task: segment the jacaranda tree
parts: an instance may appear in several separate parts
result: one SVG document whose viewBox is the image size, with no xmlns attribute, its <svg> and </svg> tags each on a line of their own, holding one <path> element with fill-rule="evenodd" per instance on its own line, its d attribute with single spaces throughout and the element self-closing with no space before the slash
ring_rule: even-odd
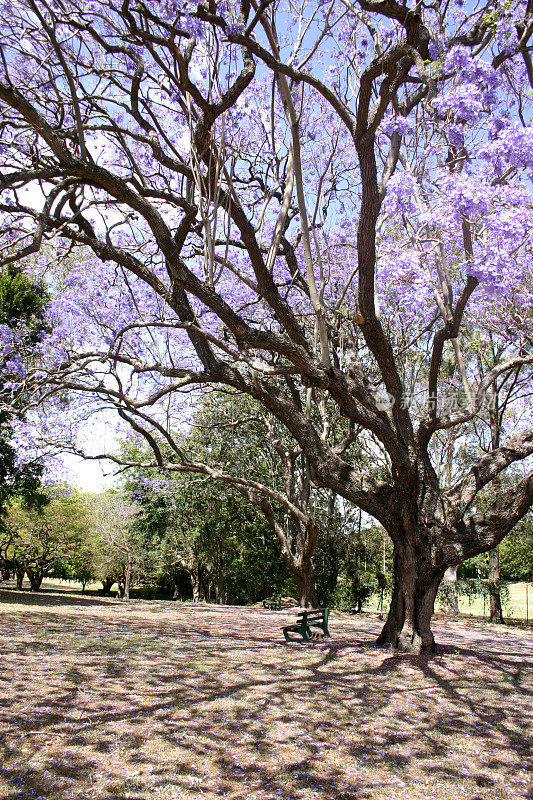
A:
<svg viewBox="0 0 533 800">
<path fill-rule="evenodd" d="M 486 413 L 487 391 L 501 375 L 530 366 L 533 134 L 531 118 L 533 2 L 526 0 L 473 4 L 459 0 L 425 3 L 368 0 L 149 2 L 20 0 L 16 5 L 2 1 L 1 112 L 3 251 L 6 263 L 40 252 L 78 262 L 66 275 L 55 309 L 56 342 L 35 380 L 35 392 L 78 391 L 89 407 L 112 407 L 150 442 L 159 465 L 183 395 L 206 383 L 248 394 L 284 426 L 300 447 L 313 485 L 331 490 L 370 514 L 388 531 L 394 546 L 394 587 L 389 615 L 379 641 L 413 653 L 434 647 L 430 624 L 435 595 L 446 568 L 496 545 L 526 512 L 533 500 L 533 476 L 523 461 L 533 452 L 533 431 L 523 426 L 448 482 L 434 466 L 435 443 L 443 430 L 465 431 L 476 416 Z M 503 359 L 480 374 L 465 332 L 475 326 L 495 331 L 510 342 Z M 387 461 L 381 477 L 369 476 L 350 460 L 350 442 L 365 437 Z M 476 495 L 503 471 L 522 465 L 487 511 L 476 511 Z M 247 483 L 245 464 L 238 485 L 269 503 L 268 486 Z"/>
</svg>

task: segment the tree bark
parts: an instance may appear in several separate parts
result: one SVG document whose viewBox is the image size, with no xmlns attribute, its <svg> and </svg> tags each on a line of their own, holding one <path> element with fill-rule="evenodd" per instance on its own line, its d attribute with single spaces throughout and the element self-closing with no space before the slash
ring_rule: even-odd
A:
<svg viewBox="0 0 533 800">
<path fill-rule="evenodd" d="M 283 558 L 296 581 L 299 605 L 303 608 L 316 608 L 320 606 L 316 594 L 314 582 L 314 569 L 312 561 L 312 555 L 314 551 L 318 530 L 316 524 L 311 517 L 305 523 L 300 521 L 291 530 L 290 525 L 285 528 L 275 523 L 272 526 L 281 544 Z"/>
<path fill-rule="evenodd" d="M 30 569 L 26 571 L 29 579 L 32 591 L 38 592 L 41 586 L 44 575 L 39 571 L 34 571 Z"/>
<path fill-rule="evenodd" d="M 224 553 L 222 544 L 220 542 L 217 549 L 213 567 L 213 581 L 215 592 L 215 602 L 218 604 L 225 604 L 227 601 L 226 583 L 224 571 Z"/>
<path fill-rule="evenodd" d="M 489 590 L 490 612 L 489 621 L 498 624 L 503 624 L 503 616 L 499 586 L 500 573 L 499 570 L 499 548 L 496 547 L 489 551 Z"/>
<path fill-rule="evenodd" d="M 500 575 L 499 568 L 499 545 L 490 550 L 488 554 L 489 566 L 489 572 L 488 576 L 489 584 L 489 598 L 490 612 L 489 621 L 498 624 L 503 624 L 503 617 L 499 584 Z M 500 422 L 500 399 L 496 380 L 493 385 L 494 395 L 494 402 L 491 407 L 490 412 L 491 434 L 491 442 L 492 450 L 496 450 L 500 445 L 500 437 L 501 433 Z M 502 485 L 499 476 L 491 484 L 497 489 Z"/>
<path fill-rule="evenodd" d="M 395 547 L 394 557 L 392 598 L 387 620 L 377 641 L 378 645 L 417 655 L 423 652 L 434 652 L 436 648 L 431 626 L 431 622 L 436 594 L 445 570 L 437 571 L 419 554 L 412 547 Z"/>
<path fill-rule="evenodd" d="M 111 588 L 115 582 L 114 578 L 108 578 L 110 577 L 106 578 L 102 581 L 103 585 L 102 592 L 103 595 L 109 595 L 111 590 Z"/>
<path fill-rule="evenodd" d="M 314 569 L 310 559 L 304 561 L 299 564 L 295 564 L 291 567 L 297 583 L 299 604 L 301 608 L 319 608 L 319 603 L 316 595 L 314 581 Z"/>
<path fill-rule="evenodd" d="M 226 595 L 224 579 L 220 576 L 216 576 L 214 582 L 215 596 L 215 600 L 216 604 L 222 605 L 227 602 L 227 595 Z"/>
<path fill-rule="evenodd" d="M 18 590 L 22 590 L 23 586 L 23 582 L 25 574 L 25 570 L 17 568 L 16 571 L 16 585 Z"/>
<path fill-rule="evenodd" d="M 129 600 L 130 598 L 131 577 L 132 573 L 132 566 L 129 560 L 126 563 L 124 570 L 124 578 L 123 591 L 122 595 L 123 599 Z"/>
<path fill-rule="evenodd" d="M 455 615 L 459 613 L 457 578 L 457 566 L 452 566 L 447 569 L 444 576 L 444 584 L 447 588 L 446 596 L 441 608 L 444 612 Z"/>
<path fill-rule="evenodd" d="M 200 577 L 199 570 L 191 570 L 189 573 L 191 581 L 192 589 L 192 595 L 193 603 L 199 603 L 200 597 Z"/>
</svg>

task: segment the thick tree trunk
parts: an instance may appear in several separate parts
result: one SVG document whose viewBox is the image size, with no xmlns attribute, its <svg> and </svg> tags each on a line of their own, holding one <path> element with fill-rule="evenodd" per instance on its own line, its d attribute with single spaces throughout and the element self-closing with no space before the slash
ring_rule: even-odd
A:
<svg viewBox="0 0 533 800">
<path fill-rule="evenodd" d="M 129 600 L 130 596 L 131 578 L 132 570 L 131 563 L 127 562 L 124 569 L 124 578 L 123 591 L 122 595 L 123 599 Z"/>
<path fill-rule="evenodd" d="M 114 578 L 106 578 L 106 579 L 102 581 L 103 585 L 102 592 L 103 595 L 109 595 L 111 590 L 111 588 L 115 582 Z"/>
<path fill-rule="evenodd" d="M 293 565 L 292 570 L 297 582 L 298 594 L 298 600 L 301 608 L 315 608 L 320 607 L 315 593 L 314 576 L 314 570 L 311 560 Z"/>
<path fill-rule="evenodd" d="M 500 575 L 499 568 L 499 548 L 497 547 L 489 551 L 489 590 L 490 612 L 489 621 L 498 624 L 503 624 L 503 616 L 499 586 Z"/>
<path fill-rule="evenodd" d="M 33 570 L 29 569 L 27 571 L 28 578 L 31 586 L 31 590 L 35 592 L 39 591 L 42 583 L 43 578 L 43 574 L 39 571 L 34 572 Z"/>
<path fill-rule="evenodd" d="M 290 520 L 285 527 L 274 523 L 273 528 L 281 545 L 282 555 L 285 562 L 296 581 L 299 605 L 303 608 L 318 608 L 319 604 L 316 596 L 314 580 L 314 569 L 312 561 L 312 556 L 315 546 L 318 530 L 314 521 L 310 518 L 305 525 L 302 521 L 297 524 Z"/>
<path fill-rule="evenodd" d="M 18 590 L 22 590 L 23 586 L 23 582 L 25 574 L 25 570 L 17 568 L 16 571 L 16 585 Z"/>
<path fill-rule="evenodd" d="M 193 570 L 189 572 L 192 588 L 192 595 L 193 603 L 199 603 L 200 597 L 200 575 L 198 570 Z"/>
<path fill-rule="evenodd" d="M 457 566 L 452 566 L 447 569 L 444 576 L 443 584 L 446 588 L 445 598 L 441 605 L 441 610 L 454 616 L 459 613 L 458 591 L 457 578 Z"/>
<path fill-rule="evenodd" d="M 387 620 L 376 644 L 412 654 L 435 651 L 435 643 L 431 627 L 431 622 L 436 594 L 445 570 L 436 574 L 429 564 L 421 559 L 412 548 L 397 548 L 394 557 L 392 598 Z"/>
</svg>

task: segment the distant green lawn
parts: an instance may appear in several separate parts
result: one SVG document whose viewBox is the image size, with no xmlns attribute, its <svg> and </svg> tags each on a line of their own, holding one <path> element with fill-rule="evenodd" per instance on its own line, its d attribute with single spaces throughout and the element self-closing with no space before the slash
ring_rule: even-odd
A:
<svg viewBox="0 0 533 800">
<path fill-rule="evenodd" d="M 527 619 L 532 620 L 533 616 L 533 584 L 527 584 L 524 582 L 508 583 L 508 588 L 509 596 L 507 600 L 503 597 L 503 608 L 504 616 L 516 619 Z M 470 599 L 467 597 L 460 597 L 459 604 L 460 613 L 478 616 L 488 615 L 489 611 L 488 607 L 488 603 L 485 599 L 485 605 L 482 597 L 478 596 Z M 526 585 L 527 587 L 527 603 L 526 600 Z"/>
<path fill-rule="evenodd" d="M 507 584 L 509 595 L 508 599 L 503 601 L 503 610 L 505 618 L 533 621 L 533 583 L 517 582 Z M 488 603 L 480 594 L 470 598 L 460 595 L 459 602 L 459 610 L 461 614 L 481 617 L 489 615 Z M 379 609 L 379 597 L 374 594 L 364 606 L 365 611 L 375 611 Z M 385 596 L 385 612 L 388 608 L 390 597 Z M 439 610 L 438 602 L 435 609 Z"/>
<path fill-rule="evenodd" d="M 80 582 L 48 577 L 44 579 L 43 588 L 55 588 L 62 589 L 65 591 L 82 591 L 82 585 Z M 102 588 L 102 581 L 97 581 L 95 582 L 87 582 L 85 589 L 87 591 L 96 591 Z M 116 584 L 113 584 L 113 588 L 116 589 Z M 23 585 L 26 586 L 26 580 Z"/>
</svg>

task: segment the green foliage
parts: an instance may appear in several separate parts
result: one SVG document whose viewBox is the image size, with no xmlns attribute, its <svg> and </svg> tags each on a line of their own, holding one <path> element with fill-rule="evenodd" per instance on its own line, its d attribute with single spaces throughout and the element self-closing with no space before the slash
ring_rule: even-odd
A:
<svg viewBox="0 0 533 800">
<path fill-rule="evenodd" d="M 138 487 L 151 478 L 135 470 L 128 478 L 126 489 L 138 502 L 141 510 L 135 526 L 151 566 L 145 577 L 145 585 L 163 588 L 173 586 L 178 596 L 192 597 L 192 581 L 197 581 L 203 598 L 234 604 L 244 604 L 258 601 L 271 592 L 273 587 L 280 588 L 287 585 L 288 575 L 282 560 L 279 545 L 263 516 L 250 504 L 224 487 L 193 475 L 178 473 L 164 476 L 165 482 L 158 491 L 147 491 L 143 498 L 138 497 Z M 184 573 L 189 576 L 189 587 L 183 585 Z"/>
<path fill-rule="evenodd" d="M 328 606 L 334 605 L 339 577 L 345 564 L 348 538 L 339 521 L 338 511 L 334 516 L 322 521 L 313 558 L 316 592 L 321 605 Z"/>
<path fill-rule="evenodd" d="M 33 347 L 48 327 L 44 317 L 44 311 L 49 298 L 43 286 L 27 277 L 19 266 L 7 265 L 0 273 L 0 325 L 6 326 L 18 335 L 13 342 L 14 353 L 23 360 L 31 356 Z M 44 506 L 47 501 L 40 489 L 40 481 L 43 467 L 39 460 L 21 463 L 12 444 L 12 425 L 15 413 L 3 411 L 0 415 L 0 514 L 4 513 L 6 505 L 11 498 L 21 497 L 27 505 L 37 508 Z M 11 376 L 6 370 L 7 355 L 0 362 L 1 383 L 0 388 L 0 398 L 6 391 L 5 387 Z"/>
<path fill-rule="evenodd" d="M 91 522 L 91 506 L 92 496 L 74 492 L 69 497 L 65 497 L 61 502 L 61 523 L 64 535 L 69 545 L 67 549 L 55 563 L 52 572 L 53 577 L 80 582 L 84 584 L 97 579 L 97 561 L 99 549 L 99 544 L 93 530 Z"/>
<path fill-rule="evenodd" d="M 367 572 L 358 571 L 350 575 L 344 575 L 339 581 L 332 599 L 332 606 L 339 609 L 346 611 L 356 610 L 361 612 L 364 602 L 376 591 L 377 585 L 377 580 L 375 575 Z"/>
<path fill-rule="evenodd" d="M 322 532 L 317 543 L 314 560 L 317 589 L 317 593 L 322 604 L 341 609 L 348 610 L 355 608 L 360 610 L 369 596 L 384 589 L 387 584 L 387 577 L 382 573 L 383 553 L 383 530 L 379 527 L 361 527 L 359 512 L 340 514 L 337 510 L 330 526 L 322 524 Z M 389 574 L 392 568 L 392 548 L 389 538 L 386 536 L 386 569 Z"/>
<path fill-rule="evenodd" d="M 500 578 L 504 581 L 533 581 L 533 516 L 531 512 L 523 518 L 499 545 Z M 458 577 L 466 579 L 487 578 L 489 573 L 489 564 L 488 553 L 482 553 L 474 558 L 466 560 L 459 568 Z"/>
<path fill-rule="evenodd" d="M 44 310 L 49 300 L 45 287 L 40 283 L 36 283 L 23 272 L 21 267 L 17 265 L 7 265 L 0 273 L 0 324 L 4 324 L 13 329 L 24 323 L 28 342 L 32 344 L 38 341 L 43 331 L 48 328 L 44 320 Z"/>
<path fill-rule="evenodd" d="M 243 499 L 216 486 L 212 486 L 213 492 L 204 506 L 205 516 L 198 528 L 197 547 L 204 557 L 217 599 L 233 604 L 244 604 L 258 601 L 271 593 L 273 587 L 280 588 L 288 584 L 288 575 L 282 560 L 279 544 L 266 521 L 258 511 Z"/>
<path fill-rule="evenodd" d="M 4 515 L 8 503 L 14 498 L 18 497 L 22 499 L 26 505 L 37 509 L 45 506 L 48 501 L 41 488 L 41 480 L 43 465 L 39 459 L 24 463 L 20 463 L 15 450 L 11 443 L 11 428 L 7 422 L 0 426 L 0 515 Z"/>
<path fill-rule="evenodd" d="M 136 527 L 139 510 L 137 504 L 131 502 L 125 493 L 112 490 L 92 497 L 91 508 L 91 523 L 96 544 L 95 567 L 95 576 L 104 582 L 109 581 L 118 583 L 121 596 L 128 599 L 130 586 L 140 583 L 149 571 L 149 554 Z"/>
<path fill-rule="evenodd" d="M 482 16 L 482 24 L 489 27 L 495 24 L 501 16 L 499 10 L 495 9 L 494 11 L 490 12 L 484 12 Z"/>
<path fill-rule="evenodd" d="M 244 604 L 260 600 L 274 591 L 295 593 L 295 588 L 282 559 L 280 545 L 261 511 L 230 487 L 197 474 L 132 470 L 126 479 L 125 490 L 140 504 L 141 510 L 136 526 L 152 561 L 151 582 L 163 586 L 174 583 L 177 596 L 183 596 L 183 572 L 189 576 L 190 585 L 187 594 L 191 595 L 194 586 L 204 598 L 221 602 Z M 247 476 L 275 487 L 282 485 L 278 459 L 269 447 L 264 424 L 251 400 L 232 394 L 206 396 L 189 435 L 180 441 L 180 447 L 192 458 L 215 465 L 227 473 L 239 475 L 243 464 L 247 464 Z M 133 460 L 144 456 L 144 446 L 131 441 L 123 445 L 122 454 Z M 284 517 L 279 509 L 279 520 Z"/>
<path fill-rule="evenodd" d="M 502 580 L 496 581 L 490 581 L 484 578 L 463 578 L 456 581 L 457 582 L 443 581 L 440 585 L 436 600 L 437 604 L 446 608 L 454 607 L 454 602 L 456 598 L 465 597 L 471 605 L 477 597 L 485 600 L 488 606 L 491 595 L 499 594 L 502 605 L 508 604 L 510 600 L 510 594 L 507 581 Z"/>
<path fill-rule="evenodd" d="M 280 544 L 262 512 L 226 484 L 193 473 L 136 469 L 129 472 L 124 486 L 131 499 L 139 503 L 141 512 L 135 524 L 152 568 L 144 577 L 147 591 L 174 589 L 177 597 L 191 597 L 195 583 L 199 596 L 213 601 L 242 604 L 256 602 L 275 593 L 297 595 L 294 580 L 282 557 Z M 271 444 L 272 432 L 265 429 L 264 414 L 250 399 L 231 393 L 217 394 L 207 394 L 189 435 L 180 438 L 179 447 L 191 459 L 211 464 L 229 474 L 242 475 L 242 465 L 246 463 L 246 476 L 284 492 L 283 476 L 278 455 Z M 361 528 L 358 512 L 342 512 L 333 495 L 314 492 L 308 506 L 320 528 L 313 559 L 317 597 L 323 605 L 359 605 L 377 586 L 376 574 L 381 569 L 383 533 L 380 528 Z M 128 460 L 146 461 L 146 445 L 131 440 L 123 444 L 121 454 Z M 287 433 L 281 428 L 274 433 L 277 440 L 289 449 L 292 445 Z M 349 586 L 349 600 L 339 599 L 340 586 Z M 276 510 L 280 524 L 289 525 L 282 508 Z M 390 568 L 391 546 L 387 543 L 387 568 Z M 183 576 L 188 575 L 189 586 L 184 595 Z M 165 454 L 171 463 L 175 456 L 170 452 Z"/>
<path fill-rule="evenodd" d="M 499 545 L 500 561 L 500 576 L 503 580 L 512 581 L 533 581 L 533 514 L 529 513 Z"/>
<path fill-rule="evenodd" d="M 9 570 L 18 569 L 25 571 L 31 579 L 33 588 L 38 588 L 43 577 L 50 575 L 68 578 L 81 579 L 75 565 L 85 563 L 89 528 L 87 507 L 85 499 L 80 495 L 51 487 L 47 487 L 45 495 L 48 504 L 30 508 L 21 501 L 11 503 L 6 514 L 3 530 L 0 534 L 0 564 Z"/>
</svg>

